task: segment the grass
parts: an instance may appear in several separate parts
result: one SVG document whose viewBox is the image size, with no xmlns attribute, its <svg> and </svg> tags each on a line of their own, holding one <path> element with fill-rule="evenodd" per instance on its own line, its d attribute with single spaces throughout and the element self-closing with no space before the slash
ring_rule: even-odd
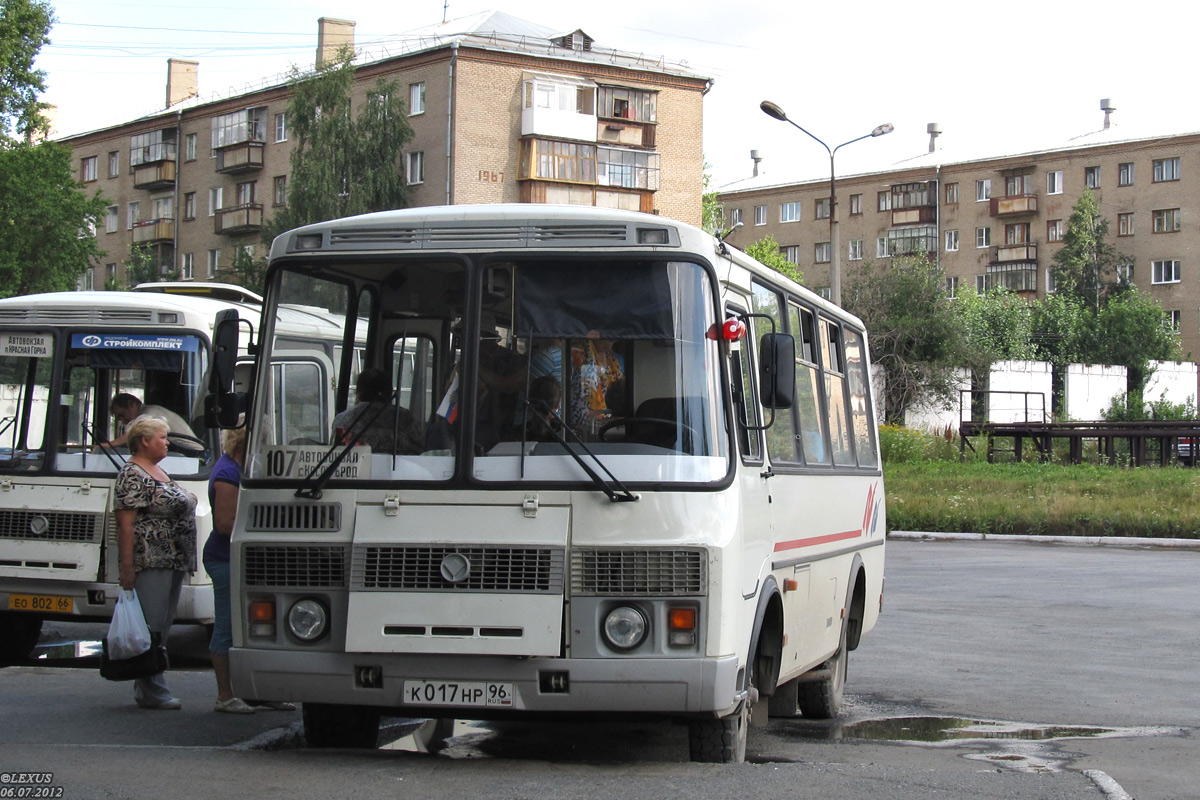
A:
<svg viewBox="0 0 1200 800">
<path fill-rule="evenodd" d="M 1200 469 L 1047 464 L 1030 462 L 991 464 L 979 460 L 957 461 L 958 446 L 948 438 L 892 428 L 881 432 L 887 502 L 888 528 L 898 530 L 1008 534 L 1200 538 Z"/>
</svg>

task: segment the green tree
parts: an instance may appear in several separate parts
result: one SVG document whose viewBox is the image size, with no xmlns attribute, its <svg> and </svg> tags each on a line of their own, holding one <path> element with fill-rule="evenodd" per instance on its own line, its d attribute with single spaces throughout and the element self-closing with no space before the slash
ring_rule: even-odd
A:
<svg viewBox="0 0 1200 800">
<path fill-rule="evenodd" d="M 971 360 L 979 364 L 989 363 L 996 360 L 1032 360 L 1037 356 L 1032 341 L 1033 317 L 1031 305 L 1011 291 L 993 288 L 982 295 L 969 289 L 959 294 L 953 306 L 959 316 L 973 353 Z"/>
<path fill-rule="evenodd" d="M 745 253 L 759 262 L 798 283 L 803 282 L 803 273 L 795 264 L 787 260 L 773 236 L 769 235 L 750 244 L 745 250 Z"/>
<path fill-rule="evenodd" d="M 1087 346 L 1085 332 L 1089 327 L 1090 311 L 1079 298 L 1056 293 L 1051 293 L 1031 306 L 1032 329 L 1031 340 L 1034 351 L 1033 359 L 1060 365 L 1090 361 L 1083 354 Z"/>
<path fill-rule="evenodd" d="M 1062 246 L 1055 252 L 1051 269 L 1057 293 L 1084 301 L 1094 312 L 1098 312 L 1108 295 L 1119 284 L 1116 278 L 1117 266 L 1129 260 L 1104 240 L 1108 230 L 1108 222 L 1100 215 L 1097 201 L 1090 188 L 1086 188 L 1076 203 L 1064 233 Z"/>
<path fill-rule="evenodd" d="M 848 274 L 845 307 L 864 321 L 870 337 L 872 359 L 884 372 L 884 414 L 886 422 L 902 424 L 907 411 L 921 403 L 940 404 L 948 408 L 958 399 L 959 368 L 974 366 L 977 355 L 969 343 L 962 317 L 945 291 L 945 274 L 926 255 L 893 258 L 890 267 L 876 270 L 870 261 Z"/>
<path fill-rule="evenodd" d="M 49 4 L 35 0 L 0 0 L 0 296 L 72 289 L 93 258 L 101 255 L 94 232 L 95 221 L 102 215 L 106 204 L 98 192 L 89 200 L 76 180 L 70 147 L 42 140 L 48 127 L 42 112 L 47 106 L 37 98 L 44 89 L 44 72 L 33 67 L 37 54 L 48 39 L 48 32 L 54 20 Z"/>
<path fill-rule="evenodd" d="M 702 178 L 702 229 L 713 236 L 721 236 L 725 231 L 725 227 L 727 223 L 723 207 L 718 198 L 718 192 L 711 185 L 710 165 L 706 163 Z"/>
<path fill-rule="evenodd" d="M 1147 293 L 1133 289 L 1112 296 L 1096 315 L 1085 318 L 1088 323 L 1081 336 L 1083 353 L 1090 363 L 1125 365 L 1128 371 L 1128 388 L 1131 393 L 1141 394 L 1152 374 L 1150 362 L 1154 360 L 1177 360 L 1182 357 L 1178 335 L 1165 324 L 1160 303 Z"/>
<path fill-rule="evenodd" d="M 128 257 L 125 263 L 126 285 L 116 287 L 121 289 L 132 288 L 142 283 L 177 280 L 178 272 L 170 262 L 162 263 L 155 257 L 156 251 L 152 245 L 143 243 L 131 245 Z"/>
<path fill-rule="evenodd" d="M 293 68 L 294 93 L 287 110 L 290 132 L 298 141 L 291 158 L 287 203 L 264 228 L 263 241 L 269 244 L 277 234 L 298 226 L 340 217 L 405 207 L 410 199 L 401 152 L 413 136 L 398 82 L 377 81 L 354 111 L 355 70 L 352 50 L 343 47 L 336 59 L 305 78 Z"/>
<path fill-rule="evenodd" d="M 231 268 L 239 285 L 257 293 L 262 294 L 264 290 L 266 268 L 268 259 L 266 255 L 260 256 L 254 255 L 251 249 L 239 244 L 234 251 L 234 256 Z"/>
</svg>

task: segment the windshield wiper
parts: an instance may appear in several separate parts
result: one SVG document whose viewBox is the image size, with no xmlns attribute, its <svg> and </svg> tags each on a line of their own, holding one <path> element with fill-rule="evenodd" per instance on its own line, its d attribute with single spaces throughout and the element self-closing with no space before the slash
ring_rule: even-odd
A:
<svg viewBox="0 0 1200 800">
<path fill-rule="evenodd" d="M 295 497 L 307 499 L 320 499 L 324 487 L 332 477 L 341 463 L 357 443 L 359 437 L 369 429 L 388 407 L 394 395 L 386 402 L 379 403 L 379 408 L 374 409 L 368 406 L 352 421 L 344 436 L 344 442 L 335 442 L 307 475 L 303 479 L 305 485 L 296 490 Z"/>
<path fill-rule="evenodd" d="M 640 496 L 629 491 L 586 444 L 545 401 L 537 400 L 526 404 L 527 410 L 533 412 L 548 427 L 555 438 L 592 480 L 608 497 L 613 502 L 630 502 L 640 500 Z M 588 456 L 592 458 L 604 473 L 608 476 L 607 480 L 590 467 L 583 458 L 568 443 L 564 436 L 564 432 L 570 436 Z M 523 475 L 525 448 L 521 447 L 521 465 Z M 552 424 L 552 420 L 559 422 L 558 428 Z"/>
<path fill-rule="evenodd" d="M 105 441 L 101 442 L 95 432 L 94 427 L 84 420 L 81 425 L 84 432 L 89 436 L 94 447 L 99 449 L 99 451 L 105 455 L 115 468 L 119 471 L 127 459 L 124 458 L 109 441 Z"/>
</svg>

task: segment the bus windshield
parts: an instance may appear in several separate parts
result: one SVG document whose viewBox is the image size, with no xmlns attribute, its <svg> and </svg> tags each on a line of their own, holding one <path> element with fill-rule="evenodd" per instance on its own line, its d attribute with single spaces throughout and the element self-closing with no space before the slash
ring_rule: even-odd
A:
<svg viewBox="0 0 1200 800">
<path fill-rule="evenodd" d="M 281 390 L 279 370 L 263 369 L 254 395 L 260 419 L 269 420 L 248 458 L 248 477 L 326 483 L 353 479 L 428 482 L 469 481 L 494 484 L 588 484 L 593 482 L 707 484 L 722 481 L 731 467 L 716 327 L 716 304 L 711 275 L 701 264 L 635 255 L 587 259 L 538 255 L 523 258 L 461 257 L 285 265 L 274 273 L 263 363 L 297 346 L 283 334 L 299 311 L 328 320 L 329 340 L 321 349 L 334 356 L 335 415 L 321 435 L 281 439 L 278 420 L 314 416 L 303 409 L 310 400 Z"/>
</svg>

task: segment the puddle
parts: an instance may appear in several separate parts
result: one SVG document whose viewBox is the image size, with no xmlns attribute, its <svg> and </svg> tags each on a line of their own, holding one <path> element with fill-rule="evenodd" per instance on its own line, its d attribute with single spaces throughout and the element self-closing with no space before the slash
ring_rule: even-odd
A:
<svg viewBox="0 0 1200 800">
<path fill-rule="evenodd" d="M 887 719 L 867 720 L 836 727 L 833 738 L 881 741 L 944 742 L 968 740 L 1024 740 L 1031 741 L 1104 736 L 1113 734 L 1115 729 L 1098 727 L 1043 725 L 950 717 L 902 717 Z"/>
<path fill-rule="evenodd" d="M 36 662 L 99 657 L 102 651 L 102 643 L 98 640 L 86 640 L 84 641 L 64 641 L 42 644 L 35 647 L 31 654 L 31 661 Z"/>
</svg>

